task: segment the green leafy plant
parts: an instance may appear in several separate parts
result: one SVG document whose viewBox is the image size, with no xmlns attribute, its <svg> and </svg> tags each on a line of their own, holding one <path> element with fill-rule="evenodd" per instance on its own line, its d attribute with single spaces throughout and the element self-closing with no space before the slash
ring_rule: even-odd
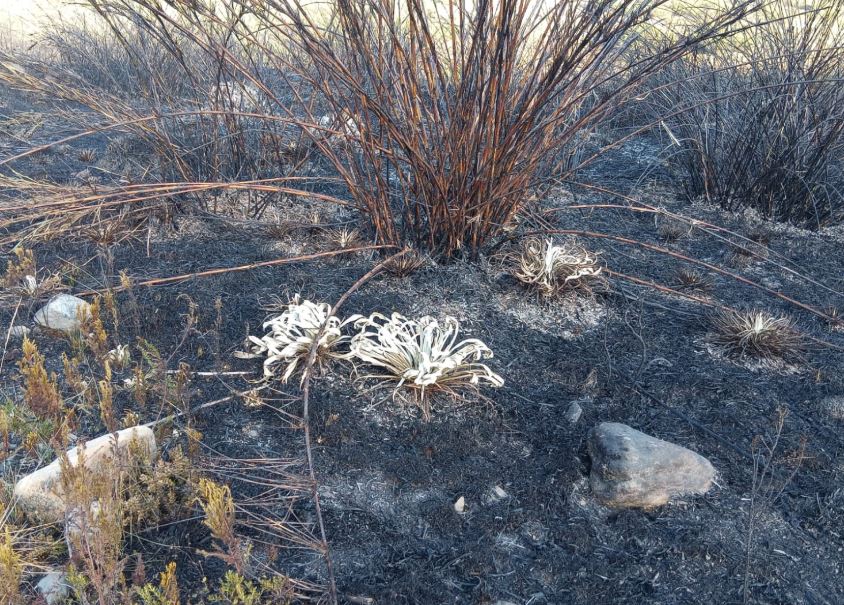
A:
<svg viewBox="0 0 844 605">
<path fill-rule="evenodd" d="M 193 478 L 197 471 L 178 445 L 169 452 L 168 459 L 161 457 L 153 461 L 147 456 L 131 455 L 124 497 L 125 516 L 130 524 L 137 527 L 152 527 L 160 523 L 177 519 L 191 508 L 194 499 Z"/>
<path fill-rule="evenodd" d="M 169 562 L 161 574 L 158 586 L 149 583 L 144 585 L 137 589 L 137 593 L 143 605 L 179 605 L 179 589 L 176 574 L 176 562 Z"/>
<path fill-rule="evenodd" d="M 220 603 L 224 605 L 261 605 L 265 603 L 269 605 L 286 605 L 292 602 L 293 590 L 287 577 L 281 576 L 276 576 L 272 578 L 261 578 L 257 583 L 247 579 L 233 570 L 228 570 L 221 580 L 219 589 L 217 593 L 209 596 L 208 601 L 214 603 Z"/>
</svg>

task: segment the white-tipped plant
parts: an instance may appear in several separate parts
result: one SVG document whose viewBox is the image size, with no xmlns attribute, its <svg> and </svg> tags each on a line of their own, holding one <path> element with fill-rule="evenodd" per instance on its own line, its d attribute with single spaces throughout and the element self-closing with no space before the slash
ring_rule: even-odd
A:
<svg viewBox="0 0 844 605">
<path fill-rule="evenodd" d="M 796 327 L 793 321 L 787 317 L 773 315 L 758 308 L 744 311 L 724 310 L 713 318 L 713 341 L 725 348 L 728 353 L 735 357 L 778 358 L 792 358 L 798 356 L 804 345 L 804 336 Z"/>
<path fill-rule="evenodd" d="M 390 318 L 378 313 L 374 313 L 368 317 L 358 319 L 354 325 L 359 331 L 351 340 L 349 357 L 387 370 L 388 374 L 376 377 L 398 380 L 398 387 L 405 386 L 418 389 L 423 409 L 427 417 L 428 408 L 425 398 L 425 390 L 438 389 L 450 390 L 460 386 L 476 387 L 483 381 L 497 388 L 503 385 L 503 379 L 480 361 L 494 357 L 492 351 L 479 339 L 466 339 L 458 342 L 459 323 L 454 317 L 446 317 L 441 323 L 429 315 L 416 319 L 409 319 L 395 312 Z"/>
<path fill-rule="evenodd" d="M 601 267 L 598 263 L 598 255 L 587 250 L 573 240 L 569 240 L 559 245 L 550 239 L 546 240 L 532 238 L 527 240 L 519 253 L 511 255 L 512 265 L 511 274 L 523 283 L 536 289 L 545 296 L 550 296 L 567 289 L 583 288 L 588 289 L 596 282 L 603 279 Z"/>
<path fill-rule="evenodd" d="M 248 336 L 252 351 L 235 353 L 236 357 L 248 359 L 266 356 L 264 363 L 264 377 L 271 377 L 275 375 L 275 367 L 280 364 L 287 364 L 280 379 L 285 383 L 296 370 L 300 362 L 306 360 L 313 342 L 323 325 L 328 323 L 317 345 L 317 360 L 321 361 L 327 358 L 339 358 L 344 356 L 337 348 L 349 340 L 349 336 L 342 335 L 342 327 L 360 318 L 360 316 L 354 316 L 342 321 L 336 317 L 331 316 L 331 306 L 325 303 L 315 303 L 308 300 L 300 301 L 298 295 L 284 307 L 283 313 L 267 320 L 263 325 L 264 330 L 268 332 L 262 337 Z"/>
<path fill-rule="evenodd" d="M 337 246 L 344 249 L 362 245 L 362 241 L 360 235 L 360 231 L 357 229 L 350 229 L 344 226 L 343 228 L 330 230 L 326 233 L 330 241 Z"/>
</svg>

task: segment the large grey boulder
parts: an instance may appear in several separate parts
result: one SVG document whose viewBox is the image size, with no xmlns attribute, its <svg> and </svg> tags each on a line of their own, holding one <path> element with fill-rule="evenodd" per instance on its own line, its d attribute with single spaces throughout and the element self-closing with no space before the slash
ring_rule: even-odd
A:
<svg viewBox="0 0 844 605">
<path fill-rule="evenodd" d="M 688 449 L 650 436 L 623 424 L 609 422 L 600 424 L 591 431 L 588 444 L 592 465 L 590 480 L 593 493 L 604 505 L 620 508 L 652 508 L 665 504 L 674 497 L 707 493 L 715 476 L 715 469 L 707 459 Z"/>
<path fill-rule="evenodd" d="M 66 507 L 61 478 L 62 463 L 59 458 L 52 463 L 33 472 L 18 481 L 14 489 L 14 498 L 16 503 L 27 516 L 37 522 L 50 524 L 59 523 L 65 519 Z M 103 470 L 117 457 L 125 459 L 131 453 L 142 453 L 151 457 L 156 455 L 156 442 L 153 430 L 145 426 L 139 426 L 121 430 L 116 433 L 103 435 L 84 444 L 84 456 L 80 456 L 80 447 L 71 448 L 66 454 L 68 463 L 75 468 L 79 463 L 80 457 L 84 460 L 85 468 L 94 473 Z"/>
<path fill-rule="evenodd" d="M 90 305 L 85 301 L 77 297 L 66 294 L 59 294 L 53 298 L 35 314 L 34 319 L 37 324 L 43 327 L 69 334 L 77 332 L 81 329 L 81 320 L 90 310 Z"/>
</svg>

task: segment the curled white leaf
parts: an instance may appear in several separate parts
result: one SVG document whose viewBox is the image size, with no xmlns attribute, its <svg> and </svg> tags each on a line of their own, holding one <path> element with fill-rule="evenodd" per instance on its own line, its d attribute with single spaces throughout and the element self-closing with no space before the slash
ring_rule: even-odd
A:
<svg viewBox="0 0 844 605">
<path fill-rule="evenodd" d="M 399 385 L 408 384 L 421 389 L 436 386 L 478 385 L 482 380 L 497 388 L 505 383 L 501 377 L 480 361 L 494 357 L 492 351 L 479 339 L 466 339 L 458 342 L 459 323 L 454 317 L 446 317 L 442 323 L 429 316 L 411 320 L 395 312 L 390 318 L 378 313 L 374 313 L 366 318 L 360 318 L 354 326 L 360 331 L 352 338 L 349 356 L 388 371 L 389 376 L 398 380 Z"/>
</svg>

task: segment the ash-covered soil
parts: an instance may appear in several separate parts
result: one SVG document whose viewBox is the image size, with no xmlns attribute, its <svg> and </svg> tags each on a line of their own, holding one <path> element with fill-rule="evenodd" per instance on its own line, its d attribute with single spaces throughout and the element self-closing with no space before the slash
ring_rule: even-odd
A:
<svg viewBox="0 0 844 605">
<path fill-rule="evenodd" d="M 682 260 L 618 240 L 580 237 L 613 273 L 607 293 L 542 302 L 505 274 L 498 258 L 429 266 L 404 279 L 382 276 L 365 284 L 342 309 L 341 316 L 376 312 L 457 317 L 466 337 L 480 338 L 496 353 L 490 366 L 506 380 L 504 387 L 461 400 L 435 399 L 430 422 L 406 400 L 340 361 L 314 381 L 310 412 L 318 488 L 339 592 L 347 602 L 395 604 L 742 603 L 746 578 L 750 603 L 831 604 L 844 602 L 842 522 L 844 518 L 844 422 L 829 411 L 824 398 L 844 394 L 842 334 L 813 314 L 735 278 L 706 271 L 712 288 L 699 296 L 739 308 L 755 306 L 792 315 L 800 329 L 815 339 L 799 360 L 788 364 L 746 363 L 726 357 L 708 342 L 710 307 L 625 280 L 620 274 L 677 287 Z M 116 294 L 123 318 L 117 340 L 133 344 L 140 335 L 164 353 L 171 370 L 186 362 L 193 371 L 255 371 L 252 375 L 196 377 L 190 387 L 193 406 L 247 389 L 261 374 L 260 361 L 233 359 L 247 332 L 260 333 L 266 305 L 293 296 L 332 303 L 373 266 L 375 258 L 359 255 L 231 273 Z M 618 203 L 618 199 L 577 189 L 554 191 L 541 205 L 556 227 L 640 240 L 718 266 L 783 295 L 821 309 L 842 306 L 842 229 L 813 233 L 680 201 L 666 187 L 634 178 L 626 190 L 646 202 L 731 231 L 717 232 L 698 226 L 665 244 L 655 215 L 616 208 L 564 209 L 570 204 Z M 75 236 L 35 246 L 41 268 L 77 267 L 73 293 L 118 283 L 121 270 L 139 280 L 264 261 L 334 247 L 319 229 L 299 229 L 277 238 L 252 223 L 186 213 L 111 247 L 109 262 L 95 244 Z M 260 533 L 250 515 L 282 515 L 287 500 L 261 497 L 269 471 L 247 461 L 291 458 L 304 473 L 299 393 L 296 382 L 274 386 L 265 406 L 249 407 L 240 397 L 196 413 L 190 424 L 202 433 L 202 457 L 249 469 L 225 475 L 248 515 L 242 530 L 255 541 L 255 557 L 304 580 L 326 582 L 321 557 Z M 717 484 L 708 494 L 649 511 L 604 509 L 589 493 L 588 430 L 603 420 L 620 422 L 705 455 L 718 470 Z M 188 596 L 205 577 L 219 577 L 224 565 L 200 554 L 210 546 L 209 531 L 196 518 L 137 533 L 126 550 L 143 552 L 149 574 L 176 559 L 183 593 Z M 754 480 L 752 445 L 757 436 L 771 437 L 779 408 L 788 411 L 769 484 L 773 497 L 754 500 L 756 523 L 749 528 Z M 594 182 L 630 171 L 630 154 L 618 153 L 584 176 Z M 286 514 L 314 532 L 314 507 L 304 491 Z M 69 343 L 36 333 L 37 342 L 55 370 Z M 735 258 L 736 235 L 757 237 L 763 229 L 767 243 L 754 248 L 758 257 Z M 198 331 L 182 341 L 188 296 L 198 306 Z M 13 353 L 4 367 L 2 381 L 7 395 L 17 392 Z M 20 307 L 16 323 L 29 325 L 40 300 Z M 299 204 L 274 208 L 278 216 L 307 216 Z M 572 401 L 584 409 L 576 424 L 565 418 Z M 8 304 L 0 312 L 2 326 L 9 326 L 16 306 Z M 165 448 L 172 442 L 179 423 L 161 430 Z M 161 412 L 153 404 L 141 417 L 151 421 Z M 805 439 L 805 456 L 794 473 L 795 457 Z M 354 219 L 323 210 L 327 221 Z M 463 496 L 467 511 L 457 514 L 453 503 Z M 222 301 L 221 323 L 216 325 L 215 299 Z M 125 393 L 115 401 L 121 407 L 133 405 Z"/>
</svg>

